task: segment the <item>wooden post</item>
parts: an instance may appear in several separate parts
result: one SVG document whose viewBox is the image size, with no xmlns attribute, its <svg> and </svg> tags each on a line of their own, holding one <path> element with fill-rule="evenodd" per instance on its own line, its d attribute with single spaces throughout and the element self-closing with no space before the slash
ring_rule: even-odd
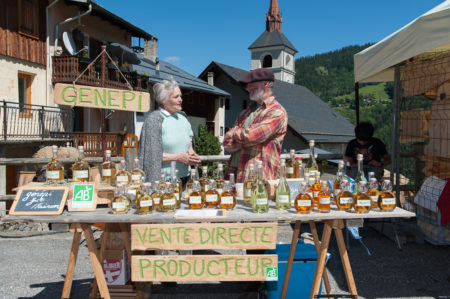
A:
<svg viewBox="0 0 450 299">
<path fill-rule="evenodd" d="M 356 287 L 349 260 L 348 255 L 343 236 L 341 227 L 344 225 L 343 220 L 339 220 L 340 224 L 341 224 L 339 227 L 335 227 L 334 230 L 335 235 L 338 246 L 342 264 L 346 278 L 347 284 L 352 295 L 357 295 Z"/>
<path fill-rule="evenodd" d="M 319 256 L 321 244 L 320 240 L 315 223 L 312 219 L 311 221 L 309 221 L 310 226 L 313 236 L 313 238 L 317 254 Z M 323 278 L 327 294 L 331 294 L 331 288 L 328 277 L 326 268 L 325 267 L 323 274 Z"/>
<path fill-rule="evenodd" d="M 359 82 L 356 82 L 355 85 L 355 106 L 356 120 L 356 124 L 359 124 Z"/>
<path fill-rule="evenodd" d="M 394 88 L 393 111 L 392 139 L 391 145 L 391 149 L 393 160 L 391 171 L 391 180 L 395 189 L 396 194 L 396 198 L 400 198 L 400 194 L 399 185 L 400 185 L 399 168 L 400 163 L 399 158 L 400 158 L 399 153 L 399 129 L 400 109 L 402 96 L 401 95 L 401 81 L 400 77 L 401 73 L 399 65 L 396 65 L 394 75 Z M 395 172 L 395 183 L 393 180 L 393 176 Z"/>
<path fill-rule="evenodd" d="M 105 87 L 106 59 L 106 45 L 102 45 L 101 48 L 102 48 L 101 65 L 101 87 Z M 105 132 L 106 134 L 106 129 L 105 110 L 101 108 L 101 112 L 102 130 L 101 129 L 102 137 L 102 150 L 104 154 L 106 150 L 106 137 Z"/>
<path fill-rule="evenodd" d="M 314 299 L 314 295 L 318 294 L 320 287 L 321 278 L 322 278 L 326 260 L 329 243 L 332 229 L 333 220 L 328 220 L 324 222 L 324 228 L 322 236 L 322 240 L 319 254 L 312 286 L 310 295 L 310 299 Z"/>
<path fill-rule="evenodd" d="M 74 229 L 74 233 L 71 251 L 70 254 L 69 261 L 64 282 L 63 292 L 62 293 L 61 298 L 70 298 L 70 294 L 73 280 L 73 275 L 78 253 L 81 237 L 82 232 L 80 226 L 76 224 L 74 224 L 70 227 Z"/>
<path fill-rule="evenodd" d="M 294 259 L 296 248 L 298 242 L 298 238 L 300 229 L 301 221 L 296 221 L 293 233 L 292 238 L 288 260 L 282 288 L 282 291 L 280 297 L 282 299 L 284 299 L 286 296 L 289 283 L 292 266 L 292 264 Z"/>
</svg>

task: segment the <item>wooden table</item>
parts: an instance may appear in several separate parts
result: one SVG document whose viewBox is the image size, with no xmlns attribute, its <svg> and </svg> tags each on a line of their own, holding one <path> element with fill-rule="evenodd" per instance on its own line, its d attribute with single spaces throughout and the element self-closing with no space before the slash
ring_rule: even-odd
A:
<svg viewBox="0 0 450 299">
<path fill-rule="evenodd" d="M 269 213 L 261 214 L 252 213 L 251 209 L 238 204 L 234 210 L 228 211 L 225 218 L 206 218 L 192 219 L 174 218 L 174 213 L 163 213 L 155 212 L 149 215 L 137 215 L 133 209 L 124 215 L 110 214 L 108 208 L 99 208 L 93 212 L 68 212 L 55 216 L 6 216 L 3 221 L 18 222 L 38 222 L 65 223 L 74 224 L 74 236 L 63 291 L 62 298 L 70 297 L 74 266 L 76 262 L 81 235 L 84 234 L 88 248 L 92 265 L 100 295 L 104 298 L 110 298 L 102 267 L 102 246 L 99 253 L 95 245 L 91 224 L 99 222 L 109 224 L 117 223 L 121 226 L 124 239 L 128 240 L 127 226 L 132 223 L 188 223 L 211 222 L 295 222 L 286 271 L 282 289 L 281 298 L 285 298 L 300 229 L 301 222 L 309 222 L 313 234 L 318 257 L 310 298 L 319 292 L 321 280 L 323 276 L 327 293 L 331 292 L 325 269 L 325 263 L 331 234 L 334 230 L 349 290 L 352 295 L 357 295 L 356 287 L 343 237 L 342 230 L 345 226 L 345 220 L 354 219 L 393 218 L 406 218 L 415 217 L 415 214 L 397 207 L 393 212 L 370 211 L 367 215 L 333 210 L 329 213 L 321 213 L 315 212 L 305 215 L 297 215 L 293 209 L 286 211 L 276 210 L 272 201 Z M 320 242 L 315 225 L 315 221 L 324 222 L 324 229 Z M 131 250 L 129 243 L 125 242 L 127 253 L 130 260 Z M 182 209 L 187 207 L 182 203 Z"/>
</svg>

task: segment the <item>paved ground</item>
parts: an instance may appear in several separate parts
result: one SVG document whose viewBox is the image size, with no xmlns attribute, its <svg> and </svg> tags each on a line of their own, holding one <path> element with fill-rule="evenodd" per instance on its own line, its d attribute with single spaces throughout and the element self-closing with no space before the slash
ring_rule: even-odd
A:
<svg viewBox="0 0 450 299">
<path fill-rule="evenodd" d="M 349 240 L 349 255 L 360 298 L 450 298 L 450 246 L 434 246 L 427 243 L 419 244 L 415 242 L 407 242 L 400 251 L 394 242 L 367 226 L 360 230 L 364 242 L 371 254 L 356 240 Z M 13 232 L 0 232 L 0 298 L 59 298 L 61 294 L 72 237 L 71 233 L 58 233 L 46 232 L 37 236 L 17 235 Z M 258 298 L 258 285 L 248 285 L 244 283 L 229 283 L 225 284 L 191 285 L 191 284 L 174 286 L 158 285 L 153 288 L 153 298 Z M 86 246 L 83 242 L 79 252 L 72 291 L 72 298 L 86 298 L 89 292 L 89 284 L 93 276 Z M 335 241 L 333 238 L 330 244 L 331 257 L 327 266 L 334 294 L 347 294 L 347 289 Z M 278 242 L 290 242 L 292 229 L 289 225 L 280 225 Z M 302 232 L 308 231 L 308 227 L 302 225 Z"/>
</svg>

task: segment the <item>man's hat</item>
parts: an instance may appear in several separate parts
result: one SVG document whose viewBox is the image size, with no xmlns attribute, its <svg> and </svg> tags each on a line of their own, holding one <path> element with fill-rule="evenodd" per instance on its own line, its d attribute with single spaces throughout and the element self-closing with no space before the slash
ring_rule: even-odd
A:
<svg viewBox="0 0 450 299">
<path fill-rule="evenodd" d="M 245 75 L 238 82 L 244 85 L 245 85 L 249 83 L 261 81 L 274 81 L 274 74 L 272 70 L 271 69 L 263 68 L 258 68 L 260 69 L 256 69 L 249 72 Z"/>
</svg>

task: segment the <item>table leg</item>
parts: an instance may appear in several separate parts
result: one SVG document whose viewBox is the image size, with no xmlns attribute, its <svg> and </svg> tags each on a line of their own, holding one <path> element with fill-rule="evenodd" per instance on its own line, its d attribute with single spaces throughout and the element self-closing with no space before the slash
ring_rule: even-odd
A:
<svg viewBox="0 0 450 299">
<path fill-rule="evenodd" d="M 71 227 L 74 231 L 74 233 L 72 245 L 67 269 L 62 293 L 61 298 L 70 298 L 70 294 L 73 280 L 73 275 L 78 253 L 81 237 L 82 232 L 80 226 L 78 225 L 72 225 Z"/>
<path fill-rule="evenodd" d="M 347 250 L 345 244 L 342 232 L 342 227 L 344 227 L 343 219 L 338 221 L 343 223 L 341 223 L 337 226 L 339 227 L 335 227 L 334 230 L 340 254 L 341 260 L 346 278 L 348 287 L 351 294 L 353 295 L 357 295 L 357 292 L 355 283 L 350 264 Z"/>
<path fill-rule="evenodd" d="M 289 283 L 292 266 L 293 261 L 298 241 L 298 238 L 300 229 L 301 221 L 296 221 L 295 224 L 291 243 L 286 270 L 283 283 L 282 290 L 280 297 L 282 299 L 284 299 L 286 296 Z"/>
<path fill-rule="evenodd" d="M 329 220 L 324 222 L 324 227 L 321 244 L 314 276 L 313 283 L 310 295 L 310 299 L 313 299 L 315 294 L 318 294 L 320 288 L 320 284 L 324 271 L 327 254 L 330 238 L 332 230 L 332 227 L 334 220 Z"/>
<path fill-rule="evenodd" d="M 309 221 L 310 226 L 313 236 L 313 238 L 317 254 L 319 256 L 321 244 L 318 234 L 316 226 L 314 221 Z M 326 268 L 324 268 L 323 277 L 324 282 L 327 294 L 331 294 L 331 288 L 328 277 Z"/>
<path fill-rule="evenodd" d="M 105 228 L 101 238 L 101 242 L 99 254 L 99 260 L 101 265 L 103 265 L 104 258 L 104 254 L 106 249 L 106 245 L 109 238 L 109 235 L 111 230 L 111 226 L 112 224 L 107 223 L 106 225 L 105 223 Z M 94 279 L 92 283 L 90 297 L 93 298 L 97 297 L 98 288 L 96 279 Z"/>
<path fill-rule="evenodd" d="M 99 257 L 92 231 L 90 225 L 91 224 L 82 224 L 83 231 L 89 251 L 91 261 L 94 272 L 99 289 L 101 297 L 105 299 L 111 299 L 109 292 L 104 275 L 102 265 L 100 261 L 99 262 Z"/>
</svg>

